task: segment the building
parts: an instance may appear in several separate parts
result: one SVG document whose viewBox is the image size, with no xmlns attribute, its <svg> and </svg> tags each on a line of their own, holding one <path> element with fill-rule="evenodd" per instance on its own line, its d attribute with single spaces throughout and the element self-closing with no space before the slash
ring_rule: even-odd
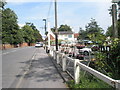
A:
<svg viewBox="0 0 120 90">
<path fill-rule="evenodd" d="M 58 34 L 58 40 L 68 41 L 72 42 L 77 41 L 77 39 L 79 35 L 79 33 L 75 33 L 72 31 L 59 31 Z M 50 29 L 49 32 L 47 35 L 46 41 L 47 40 L 48 40 L 49 37 L 50 39 L 50 41 L 54 41 L 55 39 L 55 35 Z"/>
<path fill-rule="evenodd" d="M 60 31 L 62 32 L 58 32 L 58 40 L 65 40 L 70 41 L 74 41 L 74 33 L 71 31 Z"/>
</svg>

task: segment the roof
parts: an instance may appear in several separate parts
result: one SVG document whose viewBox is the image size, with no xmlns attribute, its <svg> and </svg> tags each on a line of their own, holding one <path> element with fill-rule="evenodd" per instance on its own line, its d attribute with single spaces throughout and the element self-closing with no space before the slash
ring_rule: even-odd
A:
<svg viewBox="0 0 120 90">
<path fill-rule="evenodd" d="M 59 31 L 58 33 L 59 35 L 66 34 L 73 34 L 73 32 L 71 31 Z"/>
<path fill-rule="evenodd" d="M 74 38 L 77 38 L 79 35 L 79 33 L 75 33 L 74 36 Z"/>
<path fill-rule="evenodd" d="M 55 39 L 50 33 L 50 38 L 51 40 L 55 40 Z"/>
<path fill-rule="evenodd" d="M 55 39 L 50 33 L 50 40 L 55 40 Z M 47 36 L 45 40 L 48 40 L 48 38 Z"/>
</svg>

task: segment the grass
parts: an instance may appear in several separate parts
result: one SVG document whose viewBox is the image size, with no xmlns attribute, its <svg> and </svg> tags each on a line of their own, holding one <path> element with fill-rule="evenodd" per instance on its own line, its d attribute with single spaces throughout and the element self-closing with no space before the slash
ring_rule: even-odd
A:
<svg viewBox="0 0 120 90">
<path fill-rule="evenodd" d="M 74 84 L 74 80 L 72 80 L 68 82 L 67 83 L 69 87 L 74 89 L 77 88 L 111 88 L 113 87 L 109 85 L 101 80 L 94 76 L 89 73 L 86 72 L 85 76 L 83 73 L 85 72 L 81 71 L 80 76 L 80 83 L 78 84 Z"/>
</svg>

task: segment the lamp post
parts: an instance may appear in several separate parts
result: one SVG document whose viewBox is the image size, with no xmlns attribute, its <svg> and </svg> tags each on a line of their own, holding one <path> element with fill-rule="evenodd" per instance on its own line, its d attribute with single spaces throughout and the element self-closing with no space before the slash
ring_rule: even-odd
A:
<svg viewBox="0 0 120 90">
<path fill-rule="evenodd" d="M 46 19 L 43 19 L 43 20 L 45 23 L 45 34 L 47 37 L 46 32 Z M 46 43 L 47 45 L 46 41 L 46 37 L 45 40 L 45 44 L 46 52 L 47 54 L 47 48 Z"/>
<path fill-rule="evenodd" d="M 46 32 L 46 19 L 43 19 L 44 22 L 45 20 L 45 34 Z"/>
</svg>

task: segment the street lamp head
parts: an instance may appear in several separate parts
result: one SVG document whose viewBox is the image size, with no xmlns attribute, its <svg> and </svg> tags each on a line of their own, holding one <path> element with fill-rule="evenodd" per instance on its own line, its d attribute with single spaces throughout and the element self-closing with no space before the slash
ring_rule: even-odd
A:
<svg viewBox="0 0 120 90">
<path fill-rule="evenodd" d="M 43 21 L 46 21 L 46 19 L 43 19 Z"/>
</svg>

